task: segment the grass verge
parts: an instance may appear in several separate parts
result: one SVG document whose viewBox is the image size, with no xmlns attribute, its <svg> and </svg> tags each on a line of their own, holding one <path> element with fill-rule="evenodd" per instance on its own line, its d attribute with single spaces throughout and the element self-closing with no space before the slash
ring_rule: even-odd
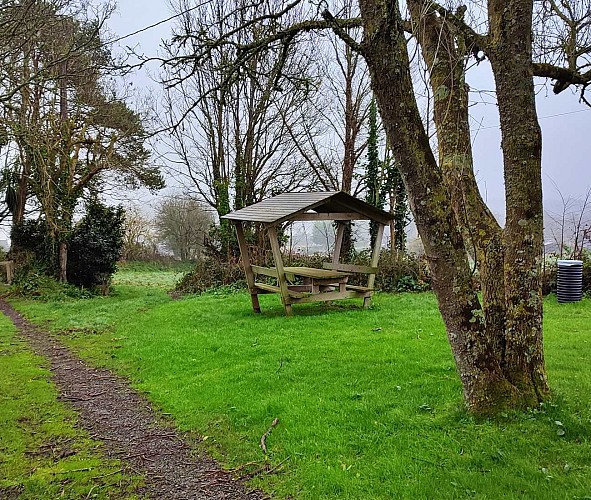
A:
<svg viewBox="0 0 591 500">
<path fill-rule="evenodd" d="M 130 477 L 122 472 L 119 461 L 106 459 L 97 448 L 98 444 L 76 425 L 76 414 L 57 400 L 57 392 L 50 380 L 48 370 L 42 367 L 43 360 L 32 354 L 24 341 L 17 336 L 14 326 L 8 318 L 0 315 L 0 398 L 0 498 L 38 499 L 53 498 L 133 498 L 133 489 L 139 485 L 139 479 Z"/>
<path fill-rule="evenodd" d="M 132 285 L 146 287 L 156 287 L 165 290 L 171 290 L 186 272 L 193 268 L 190 263 L 173 262 L 158 264 L 132 261 L 118 264 L 118 270 L 114 277 L 113 281 L 115 285 Z"/>
<path fill-rule="evenodd" d="M 278 496 L 306 499 L 333 498 L 507 498 L 582 499 L 591 496 L 591 402 L 590 339 L 588 325 L 591 318 L 590 301 L 559 306 L 552 298 L 546 302 L 545 333 L 550 384 L 556 391 L 555 401 L 527 414 L 505 414 L 497 421 L 476 422 L 463 412 L 461 388 L 434 297 L 430 294 L 377 295 L 374 308 L 365 312 L 355 304 L 299 306 L 294 317 L 286 319 L 276 297 L 262 297 L 263 315 L 252 315 L 247 294 L 207 295 L 172 302 L 161 290 L 117 285 L 114 297 L 54 303 L 13 302 L 31 319 L 61 332 L 65 341 L 95 363 L 112 368 L 128 377 L 183 429 L 201 433 L 203 444 L 229 467 L 269 460 L 277 473 L 257 476 L 253 482 Z M 280 421 L 267 438 L 267 456 L 260 450 L 259 441 L 275 417 Z"/>
</svg>

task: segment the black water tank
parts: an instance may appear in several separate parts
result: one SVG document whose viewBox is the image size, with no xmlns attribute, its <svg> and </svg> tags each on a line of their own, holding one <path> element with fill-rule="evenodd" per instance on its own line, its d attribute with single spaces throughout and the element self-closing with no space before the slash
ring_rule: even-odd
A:
<svg viewBox="0 0 591 500">
<path fill-rule="evenodd" d="M 561 303 L 581 301 L 582 297 L 582 271 L 583 262 L 578 260 L 558 260 L 557 296 L 558 302 Z"/>
</svg>

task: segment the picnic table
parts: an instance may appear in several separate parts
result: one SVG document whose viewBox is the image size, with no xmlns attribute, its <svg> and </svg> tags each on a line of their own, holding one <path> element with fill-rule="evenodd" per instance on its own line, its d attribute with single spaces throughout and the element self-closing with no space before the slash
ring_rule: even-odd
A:
<svg viewBox="0 0 591 500">
<path fill-rule="evenodd" d="M 275 293 L 280 295 L 287 315 L 292 315 L 292 304 L 321 301 L 329 301 L 354 297 L 363 298 L 364 307 L 370 306 L 385 224 L 391 223 L 392 215 L 355 198 L 345 192 L 311 192 L 307 193 L 284 193 L 225 215 L 221 218 L 231 221 L 235 226 L 243 264 L 254 311 L 260 312 L 258 294 Z M 323 264 L 324 269 L 305 267 L 284 266 L 278 234 L 278 229 L 282 224 L 295 221 L 336 221 L 337 229 L 332 260 Z M 369 265 L 353 265 L 340 262 L 342 244 L 347 223 L 355 220 L 364 220 L 377 222 L 377 232 L 371 253 Z M 275 267 L 263 267 L 252 264 L 244 226 L 253 223 L 262 224 L 268 235 Z M 353 273 L 367 275 L 367 286 L 350 285 L 348 281 Z"/>
<path fill-rule="evenodd" d="M 346 292 L 346 284 L 351 273 L 307 267 L 284 267 L 284 271 L 288 280 L 295 281 L 296 276 L 303 278 L 304 285 L 310 288 L 311 293 L 319 293 L 329 291 L 333 291 L 337 286 L 339 291 Z"/>
</svg>

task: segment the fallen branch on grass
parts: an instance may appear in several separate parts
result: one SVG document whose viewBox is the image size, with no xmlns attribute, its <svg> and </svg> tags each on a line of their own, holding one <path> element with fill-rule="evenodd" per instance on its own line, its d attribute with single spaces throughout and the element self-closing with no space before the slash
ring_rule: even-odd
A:
<svg viewBox="0 0 591 500">
<path fill-rule="evenodd" d="M 260 446 L 265 455 L 267 454 L 266 440 L 267 438 L 270 434 L 275 426 L 279 423 L 279 419 L 275 418 L 272 423 L 270 427 L 267 430 L 262 436 L 260 440 Z"/>
<path fill-rule="evenodd" d="M 260 468 L 252 472 L 246 473 L 238 478 L 242 481 L 249 480 L 260 474 L 264 473 L 268 475 L 276 473 L 285 462 L 290 459 L 290 455 L 276 465 L 270 468 L 270 464 L 267 462 Z"/>
<path fill-rule="evenodd" d="M 94 467 L 84 467 L 86 468 L 73 469 L 61 471 L 50 471 L 51 474 L 67 474 L 77 472 L 81 472 L 92 471 Z"/>
<path fill-rule="evenodd" d="M 271 474 L 278 470 L 286 461 L 290 459 L 290 455 L 273 467 L 266 471 L 267 474 Z"/>
</svg>

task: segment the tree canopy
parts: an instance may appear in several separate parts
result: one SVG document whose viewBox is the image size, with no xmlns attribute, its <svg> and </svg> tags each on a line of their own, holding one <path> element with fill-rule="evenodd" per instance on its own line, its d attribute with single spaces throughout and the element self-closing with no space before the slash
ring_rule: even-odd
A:
<svg viewBox="0 0 591 500">
<path fill-rule="evenodd" d="M 0 57 L 3 62 L 0 71 L 0 101 L 3 111 L 0 123 L 9 162 L 4 176 L 8 202 L 14 224 L 23 223 L 27 208 L 38 212 L 44 219 L 55 248 L 55 257 L 59 258 L 60 278 L 65 281 L 67 277 L 67 244 L 73 225 L 74 213 L 80 200 L 103 190 L 107 182 L 121 186 L 160 189 L 164 182 L 158 168 L 150 164 L 150 152 L 145 146 L 146 132 L 142 116 L 131 108 L 108 77 L 116 74 L 110 53 L 103 39 L 104 23 L 112 11 L 112 6 L 107 4 L 95 14 L 90 15 L 86 4 L 75 0 L 3 0 L 0 16 Z"/>
</svg>

